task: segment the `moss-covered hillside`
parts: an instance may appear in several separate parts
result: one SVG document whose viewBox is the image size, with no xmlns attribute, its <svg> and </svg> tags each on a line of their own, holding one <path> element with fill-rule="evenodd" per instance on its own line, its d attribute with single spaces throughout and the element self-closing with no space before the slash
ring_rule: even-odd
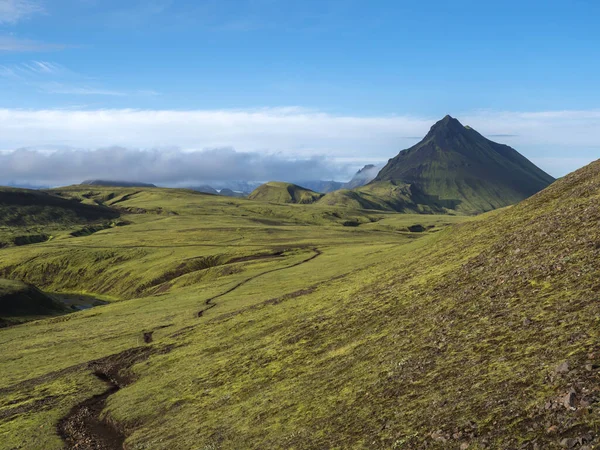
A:
<svg viewBox="0 0 600 450">
<path fill-rule="evenodd" d="M 249 199 L 276 203 L 286 203 L 307 204 L 314 203 L 324 195 L 290 183 L 278 182 L 269 182 L 260 186 L 251 193 L 248 197 Z"/>
<path fill-rule="evenodd" d="M 43 293 L 33 286 L 14 280 L 9 280 L 0 278 L 0 327 L 18 323 L 33 318 L 39 318 L 43 316 L 55 315 L 66 312 L 67 308 L 62 304 L 50 296 Z"/>
</svg>

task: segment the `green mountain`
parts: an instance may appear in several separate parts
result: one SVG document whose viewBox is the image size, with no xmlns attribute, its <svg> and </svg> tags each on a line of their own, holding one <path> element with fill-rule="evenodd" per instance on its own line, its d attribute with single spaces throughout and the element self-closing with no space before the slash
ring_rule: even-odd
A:
<svg viewBox="0 0 600 450">
<path fill-rule="evenodd" d="M 313 203 L 320 199 L 324 195 L 310 190 L 294 184 L 282 182 L 268 182 L 255 189 L 248 197 L 249 199 L 277 203 L 291 203 L 306 204 Z"/>
<path fill-rule="evenodd" d="M 537 167 L 511 147 L 488 140 L 472 128 L 463 126 L 457 119 L 447 116 L 434 125 L 422 141 L 410 148 L 402 151 L 387 163 L 372 183 L 386 182 L 411 185 L 416 195 L 415 202 L 444 207 L 466 213 L 480 213 L 517 203 L 543 189 L 553 182 L 554 178 Z"/>
</svg>

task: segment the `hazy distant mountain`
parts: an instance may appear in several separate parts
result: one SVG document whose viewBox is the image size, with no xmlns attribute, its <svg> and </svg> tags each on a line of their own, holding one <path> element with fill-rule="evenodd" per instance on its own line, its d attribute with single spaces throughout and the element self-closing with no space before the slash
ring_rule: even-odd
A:
<svg viewBox="0 0 600 450">
<path fill-rule="evenodd" d="M 311 190 L 316 192 L 325 193 L 331 192 L 343 188 L 344 183 L 336 181 L 313 180 L 311 181 L 298 181 L 293 183 L 297 185 Z"/>
<path fill-rule="evenodd" d="M 372 164 L 368 164 L 358 171 L 351 180 L 347 183 L 343 184 L 342 188 L 347 189 L 351 189 L 365 185 L 373 180 L 377 175 L 379 171 L 379 168 Z"/>
<path fill-rule="evenodd" d="M 223 189 L 221 189 L 218 193 L 219 195 L 231 197 L 245 197 L 248 195 L 245 193 L 241 192 L 237 192 L 227 188 Z"/>
<path fill-rule="evenodd" d="M 228 189 L 235 192 L 249 194 L 255 189 L 262 184 L 262 182 L 246 181 L 241 181 L 237 180 L 231 181 L 208 181 L 203 181 L 215 189 L 218 190 Z"/>
<path fill-rule="evenodd" d="M 52 186 L 48 185 L 42 185 L 26 183 L 14 183 L 10 182 L 5 185 L 8 187 L 18 188 L 23 189 L 38 190 L 43 189 L 48 189 Z"/>
<path fill-rule="evenodd" d="M 208 185 L 203 185 L 199 186 L 192 186 L 187 189 L 189 189 L 200 192 L 204 193 L 215 194 L 215 195 L 219 193 L 217 190 L 212 187 Z"/>
<path fill-rule="evenodd" d="M 92 180 L 86 180 L 81 183 L 83 185 L 89 185 L 111 187 L 156 187 L 155 184 L 130 181 L 105 180 L 97 179 Z"/>
</svg>

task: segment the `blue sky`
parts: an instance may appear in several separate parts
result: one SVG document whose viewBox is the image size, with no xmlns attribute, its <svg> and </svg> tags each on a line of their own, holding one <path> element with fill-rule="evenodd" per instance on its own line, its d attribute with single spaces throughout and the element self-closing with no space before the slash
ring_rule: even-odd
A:
<svg viewBox="0 0 600 450">
<path fill-rule="evenodd" d="M 561 175 L 600 155 L 600 90 L 597 83 L 600 71 L 600 2 L 591 0 L 547 1 L 530 0 L 494 2 L 471 1 L 305 0 L 145 0 L 0 0 L 0 103 L 5 121 L 0 124 L 0 150 L 6 152 L 21 147 L 52 149 L 65 147 L 87 150 L 111 146 L 140 149 L 175 148 L 186 151 L 223 148 L 274 155 L 284 158 L 321 158 L 336 166 L 330 175 L 338 177 L 365 162 L 383 162 L 424 134 L 431 123 L 449 113 L 492 137 L 516 148 L 554 175 Z M 18 126 L 9 124 L 17 109 L 23 115 Z M 149 139 L 139 139 L 157 127 L 163 131 Z M 118 128 L 119 123 L 129 123 L 129 132 Z M 62 115 L 58 127 L 55 122 L 57 110 Z M 358 135 L 343 137 L 352 128 Z"/>
</svg>

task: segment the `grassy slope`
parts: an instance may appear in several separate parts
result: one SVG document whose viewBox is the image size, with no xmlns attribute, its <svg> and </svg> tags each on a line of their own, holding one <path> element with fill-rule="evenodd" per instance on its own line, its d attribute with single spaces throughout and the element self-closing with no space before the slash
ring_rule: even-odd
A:
<svg viewBox="0 0 600 450">
<path fill-rule="evenodd" d="M 288 203 L 305 204 L 314 203 L 324 195 L 290 183 L 278 182 L 268 182 L 255 189 L 248 197 L 249 199 L 276 203 Z"/>
<path fill-rule="evenodd" d="M 87 204 L 68 198 L 64 198 L 47 192 L 22 189 L 0 187 L 0 247 L 14 245 L 21 245 L 45 241 L 51 238 L 55 234 L 69 228 L 113 221 L 119 217 L 119 213 L 108 208 L 94 204 Z"/>
<path fill-rule="evenodd" d="M 394 211 L 405 213 L 428 214 L 441 214 L 449 212 L 456 213 L 444 207 L 443 201 L 437 205 L 435 201 L 427 202 L 421 201 L 409 184 L 387 181 L 375 182 L 350 190 L 344 189 L 330 193 L 321 198 L 318 203 L 322 205 L 337 206 L 353 208 L 362 208 L 375 210 Z"/>
<path fill-rule="evenodd" d="M 8 280 L 0 278 L 0 326 L 24 321 L 65 312 L 66 308 L 49 296 L 43 293 L 34 287 L 18 281 L 12 280 Z"/>
<path fill-rule="evenodd" d="M 401 216 L 393 215 L 350 229 L 334 221 L 317 226 L 316 206 L 288 205 L 285 216 L 298 212 L 297 224 L 280 225 L 286 232 L 270 234 L 265 226 L 251 229 L 252 216 L 267 207 L 258 203 L 242 203 L 204 221 L 240 220 L 240 232 L 228 243 L 239 251 L 283 245 L 296 248 L 282 259 L 245 261 L 242 271 L 208 281 L 180 282 L 160 296 L 127 300 L 62 318 L 37 322 L 0 332 L 1 364 L 5 394 L 0 412 L 54 395 L 47 410 L 14 414 L 0 426 L 5 449 L 23 442 L 55 449 L 61 445 L 51 427 L 82 394 L 65 375 L 47 376 L 49 372 L 68 368 L 93 394 L 95 384 L 80 371 L 79 363 L 140 344 L 141 331 L 156 330 L 154 346 L 176 344 L 176 349 L 135 366 L 138 381 L 109 398 L 108 414 L 128 427 L 127 448 L 457 448 L 466 443 L 472 448 L 558 448 L 561 439 L 594 436 L 600 423 L 597 406 L 600 356 L 597 291 L 600 266 L 597 224 L 599 218 L 600 162 L 558 181 L 547 190 L 514 207 L 477 218 L 438 233 L 412 234 L 386 231 L 381 222 Z M 151 254 L 159 237 L 168 246 L 186 238 L 174 225 L 194 208 L 181 206 L 178 217 L 141 216 L 139 225 L 106 231 L 78 240 L 83 248 L 99 248 L 126 232 Z M 192 317 L 205 300 L 253 275 L 266 273 L 216 301 L 217 305 L 200 319 Z M 200 248 L 204 242 L 223 246 L 224 239 L 201 227 L 187 238 Z M 20 380 L 47 375 L 33 393 L 17 384 Z M 570 387 L 576 391 L 572 410 L 560 404 Z M 24 263 L 35 254 L 18 254 L 26 249 L 11 249 L 9 254 Z M 302 265 L 290 266 L 309 257 L 316 246 L 324 254 Z M 569 371 L 557 374 L 554 367 L 568 359 Z M 50 243 L 27 248 L 31 251 L 49 251 Z M 181 259 L 179 247 L 171 245 L 174 259 Z M 290 269 L 265 273 L 284 264 Z M 269 204 L 274 218 L 282 211 Z M 141 259 L 137 270 L 147 267 L 147 260 Z M 133 197 L 123 203 L 138 206 Z M 159 253 L 166 263 L 170 255 Z"/>
<path fill-rule="evenodd" d="M 0 225 L 13 227 L 18 226 L 46 225 L 59 223 L 64 224 L 78 224 L 117 218 L 119 213 L 97 205 L 88 205 L 69 199 L 62 198 L 47 192 L 3 187 L 0 190 Z"/>
</svg>

